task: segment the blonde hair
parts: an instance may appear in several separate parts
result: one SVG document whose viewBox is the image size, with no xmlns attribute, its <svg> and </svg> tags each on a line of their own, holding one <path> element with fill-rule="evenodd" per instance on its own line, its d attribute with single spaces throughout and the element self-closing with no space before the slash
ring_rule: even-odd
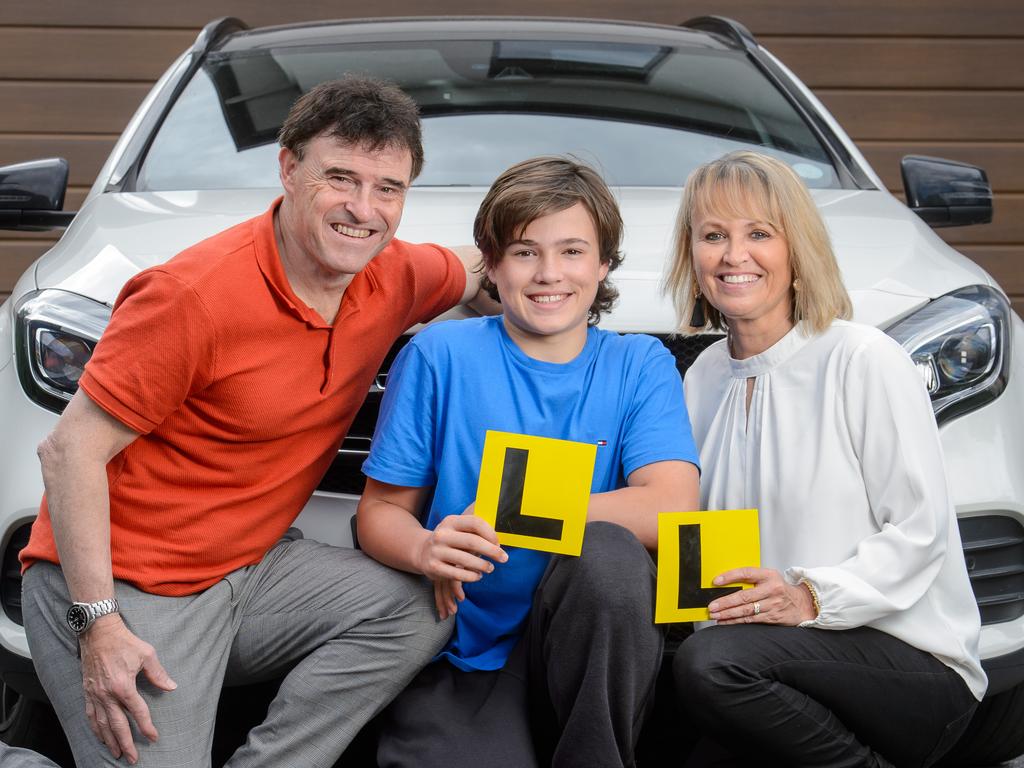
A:
<svg viewBox="0 0 1024 768">
<path fill-rule="evenodd" d="M 729 217 L 762 219 L 784 235 L 789 245 L 790 264 L 794 280 L 799 279 L 799 290 L 792 290 L 793 322 L 805 321 L 816 333 L 825 330 L 834 319 L 850 319 L 852 309 L 824 222 L 805 185 L 788 165 L 769 156 L 749 151 L 735 151 L 697 168 L 687 180 L 676 223 L 672 265 L 666 280 L 665 290 L 672 298 L 680 331 L 691 333 L 728 327 L 726 318 L 702 296 L 697 295 L 692 250 L 693 224 L 697 215 L 712 213 Z M 703 304 L 707 322 L 702 326 L 689 326 L 697 301 Z"/>
</svg>

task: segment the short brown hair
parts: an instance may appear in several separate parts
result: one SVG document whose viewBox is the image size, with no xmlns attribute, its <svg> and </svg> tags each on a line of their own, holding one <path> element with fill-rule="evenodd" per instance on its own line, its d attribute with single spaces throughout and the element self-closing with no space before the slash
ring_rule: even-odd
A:
<svg viewBox="0 0 1024 768">
<path fill-rule="evenodd" d="M 296 100 L 283 124 L 278 137 L 280 145 L 290 150 L 301 160 L 307 142 L 321 135 L 327 135 L 349 144 L 365 147 L 373 151 L 389 148 L 408 149 L 412 160 L 411 178 L 415 179 L 421 172 L 424 160 L 418 105 L 393 82 L 362 75 L 347 75 L 340 79 L 321 83 Z"/>
<path fill-rule="evenodd" d="M 620 252 L 623 224 L 619 209 L 613 195 L 600 175 L 590 167 L 563 157 L 542 156 L 521 162 L 507 169 L 493 184 L 479 207 L 474 224 L 474 239 L 483 256 L 481 270 L 492 269 L 502 260 L 504 249 L 521 236 L 523 231 L 536 219 L 582 204 L 589 211 L 597 232 L 600 263 L 608 265 L 609 274 L 621 264 L 622 256 Z M 619 295 L 606 276 L 599 284 L 595 299 L 589 310 L 587 323 L 596 325 L 602 313 L 610 310 Z M 493 299 L 499 300 L 496 286 L 484 275 L 480 283 Z"/>
<path fill-rule="evenodd" d="M 824 222 L 804 183 L 788 165 L 767 155 L 741 149 L 694 169 L 687 181 L 677 219 L 673 260 L 665 289 L 672 297 L 680 330 L 701 331 L 708 326 L 720 330 L 727 327 L 726 318 L 704 298 L 697 296 L 692 248 L 693 222 L 698 215 L 716 212 L 742 218 L 756 214 L 785 236 L 788 243 L 792 276 L 800 280 L 800 290 L 792 290 L 793 322 L 806 321 L 816 333 L 825 330 L 834 319 L 848 319 L 852 314 L 852 306 L 839 269 Z M 689 324 L 697 301 L 703 302 L 707 321 L 704 328 L 693 329 Z"/>
</svg>

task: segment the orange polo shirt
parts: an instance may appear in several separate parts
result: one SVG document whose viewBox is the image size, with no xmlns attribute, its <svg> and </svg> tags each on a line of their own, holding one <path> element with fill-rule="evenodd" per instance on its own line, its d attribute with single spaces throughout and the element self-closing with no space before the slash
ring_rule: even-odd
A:
<svg viewBox="0 0 1024 768">
<path fill-rule="evenodd" d="M 108 464 L 113 576 L 150 593 L 176 596 L 200 592 L 237 568 L 258 562 L 296 518 L 331 462 L 391 344 L 401 332 L 448 309 L 458 301 L 465 287 L 465 271 L 454 253 L 435 245 L 414 245 L 394 240 L 349 284 L 333 325 L 326 323 L 292 292 L 277 253 L 272 218 L 280 199 L 265 213 L 189 248 L 165 264 L 139 273 L 123 287 L 107 328 L 79 384 L 96 404 L 141 435 Z M 45 496 L 29 542 L 20 556 L 25 569 L 39 559 L 59 563 Z"/>
</svg>

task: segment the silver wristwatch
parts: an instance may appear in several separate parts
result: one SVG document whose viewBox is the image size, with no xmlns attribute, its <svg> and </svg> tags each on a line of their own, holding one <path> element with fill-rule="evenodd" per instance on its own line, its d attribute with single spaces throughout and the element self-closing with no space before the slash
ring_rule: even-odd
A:
<svg viewBox="0 0 1024 768">
<path fill-rule="evenodd" d="M 117 598 L 111 598 L 89 603 L 75 602 L 69 607 L 66 616 L 66 623 L 73 633 L 80 635 L 90 627 L 96 619 L 119 611 Z"/>
</svg>

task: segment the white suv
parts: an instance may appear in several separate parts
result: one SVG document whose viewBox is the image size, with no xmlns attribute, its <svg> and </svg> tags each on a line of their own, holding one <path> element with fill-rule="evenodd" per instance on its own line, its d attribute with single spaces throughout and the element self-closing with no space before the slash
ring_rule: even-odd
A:
<svg viewBox="0 0 1024 768">
<path fill-rule="evenodd" d="M 1024 329 L 1000 289 L 983 270 L 942 242 L 929 227 L 987 222 L 991 215 L 991 191 L 981 170 L 932 158 L 905 158 L 903 168 L 910 209 L 892 196 L 818 99 L 739 24 L 708 16 L 678 28 L 640 24 L 530 19 L 427 19 L 313 24 L 250 30 L 233 18 L 213 22 L 157 83 L 130 123 L 77 214 L 61 213 L 67 164 L 53 160 L 0 168 L 0 228 L 68 227 L 62 240 L 23 275 L 0 310 L 0 543 L 0 673 L 4 686 L 0 740 L 49 739 L 32 719 L 42 711 L 21 620 L 18 551 L 24 545 L 43 490 L 34 448 L 54 425 L 109 318 L 111 305 L 127 278 L 213 233 L 261 212 L 279 192 L 275 136 L 292 101 L 311 86 L 347 71 L 369 72 L 399 82 L 422 106 L 427 166 L 408 196 L 401 237 L 450 244 L 468 242 L 477 205 L 491 181 L 511 163 L 540 154 L 573 154 L 599 167 L 618 196 L 626 223 L 625 264 L 614 276 L 622 299 L 603 327 L 659 335 L 676 355 L 681 372 L 713 337 L 671 338 L 673 312 L 659 290 L 681 186 L 692 167 L 735 148 L 752 147 L 784 159 L 806 181 L 827 221 L 858 320 L 880 326 L 908 348 L 928 386 L 941 433 L 968 566 L 984 625 L 981 649 L 991 681 L 988 697 L 948 763 L 996 762 L 1024 751 L 1024 476 Z M 367 451 L 391 356 L 299 524 L 308 536 L 351 544 L 348 521 L 363 485 L 359 467 Z"/>
</svg>

